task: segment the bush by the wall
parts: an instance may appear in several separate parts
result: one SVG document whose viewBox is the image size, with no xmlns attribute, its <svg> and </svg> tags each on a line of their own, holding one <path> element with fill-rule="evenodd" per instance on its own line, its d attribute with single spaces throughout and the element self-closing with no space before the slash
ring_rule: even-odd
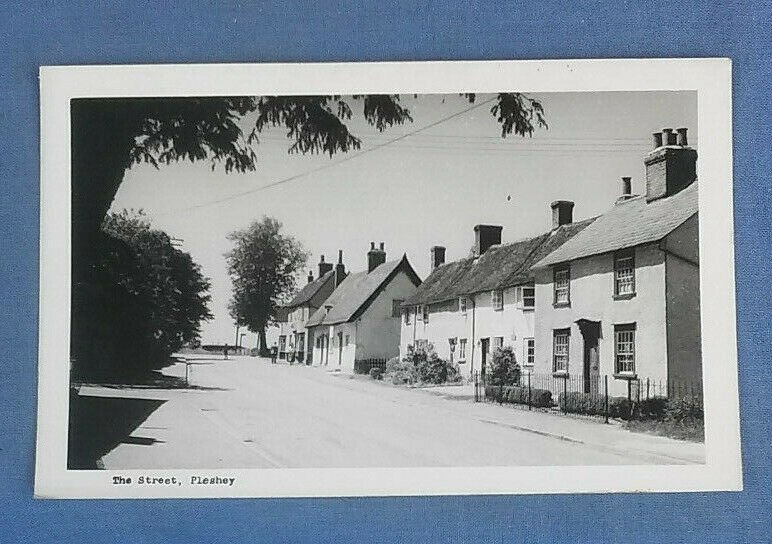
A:
<svg viewBox="0 0 772 544">
<path fill-rule="evenodd" d="M 384 370 L 379 367 L 375 367 L 370 369 L 369 374 L 372 379 L 378 380 L 382 380 L 383 378 Z"/>
<path fill-rule="evenodd" d="M 664 419 L 671 422 L 683 424 L 689 424 L 704 421 L 704 413 L 702 401 L 699 397 L 693 396 L 672 399 L 668 404 L 664 414 Z"/>
<path fill-rule="evenodd" d="M 570 413 L 589 415 L 605 415 L 605 404 L 606 400 L 604 395 L 592 394 L 580 392 L 569 392 L 567 393 L 561 393 L 558 398 L 558 404 L 561 410 Z M 628 420 L 634 415 L 634 404 L 625 397 L 608 397 L 608 403 L 609 417 Z"/>
<path fill-rule="evenodd" d="M 493 352 L 486 375 L 487 382 L 492 385 L 501 385 L 508 386 L 520 384 L 521 369 L 516 360 L 514 351 L 510 345 L 505 347 L 498 348 Z"/>
<path fill-rule="evenodd" d="M 488 385 L 485 389 L 485 393 L 486 399 L 501 403 L 524 404 L 528 404 L 529 400 L 529 391 L 527 387 L 515 386 L 504 386 Z M 531 388 L 530 393 L 530 405 L 536 407 L 548 407 L 552 406 L 552 394 L 549 390 L 541 389 Z"/>
<path fill-rule="evenodd" d="M 642 399 L 638 404 L 636 408 L 637 416 L 640 419 L 653 420 L 664 420 L 669 403 L 667 398 L 655 396 L 647 399 Z"/>
<path fill-rule="evenodd" d="M 391 381 L 393 385 L 411 384 L 415 383 L 419 380 L 417 374 L 412 362 L 395 357 L 387 361 L 384 376 Z"/>
</svg>

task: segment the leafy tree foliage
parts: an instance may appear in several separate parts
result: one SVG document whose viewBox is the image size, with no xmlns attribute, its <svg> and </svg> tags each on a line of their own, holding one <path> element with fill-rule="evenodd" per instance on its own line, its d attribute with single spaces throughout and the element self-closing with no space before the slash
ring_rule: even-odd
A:
<svg viewBox="0 0 772 544">
<path fill-rule="evenodd" d="M 153 229 L 141 212 L 110 213 L 104 220 L 98 250 L 100 258 L 90 270 L 89 279 L 84 288 L 73 292 L 73 352 L 77 354 L 74 371 L 79 378 L 115 379 L 132 376 L 165 366 L 171 354 L 187 343 L 194 343 L 198 340 L 201 322 L 212 317 L 208 308 L 210 284 L 190 255 L 174 247 L 167 233 Z"/>
<path fill-rule="evenodd" d="M 265 328 L 275 320 L 276 310 L 282 299 L 294 292 L 298 273 L 305 265 L 308 255 L 296 239 L 281 232 L 282 224 L 272 217 L 264 217 L 244 229 L 233 232 L 227 237 L 235 245 L 226 255 L 229 272 L 233 285 L 233 296 L 229 306 L 231 317 L 241 326 L 245 326 L 251 331 L 259 334 L 261 352 L 265 353 L 266 345 Z"/>
<path fill-rule="evenodd" d="M 521 370 L 515 356 L 512 346 L 505 346 L 495 350 L 492 355 L 489 368 L 487 372 L 488 383 L 491 385 L 518 385 L 520 382 Z"/>
</svg>

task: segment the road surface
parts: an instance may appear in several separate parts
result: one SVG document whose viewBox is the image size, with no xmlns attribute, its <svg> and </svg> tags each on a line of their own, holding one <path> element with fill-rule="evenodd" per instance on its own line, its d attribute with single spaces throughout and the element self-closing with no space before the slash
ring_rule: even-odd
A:
<svg viewBox="0 0 772 544">
<path fill-rule="evenodd" d="M 320 467 L 404 467 L 619 464 L 668 464 L 701 462 L 703 445 L 628 432 L 616 426 L 538 413 L 464 399 L 456 400 L 428 391 L 393 386 L 361 377 L 338 376 L 319 368 L 282 364 L 271 365 L 270 360 L 236 356 L 226 360 L 202 357 L 191 365 L 190 382 L 196 389 L 171 390 L 82 388 L 81 395 L 107 396 L 164 401 L 124 440 L 102 458 L 105 469 L 158 469 Z M 185 365 L 176 365 L 169 372 L 184 376 Z"/>
</svg>

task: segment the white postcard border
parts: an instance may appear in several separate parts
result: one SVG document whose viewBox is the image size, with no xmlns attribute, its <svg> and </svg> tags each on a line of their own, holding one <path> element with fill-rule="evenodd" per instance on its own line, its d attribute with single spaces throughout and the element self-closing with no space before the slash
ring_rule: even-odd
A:
<svg viewBox="0 0 772 544">
<path fill-rule="evenodd" d="M 35 492 L 36 497 L 103 498 L 389 496 L 422 495 L 708 491 L 742 489 L 735 306 L 731 113 L 731 61 L 727 59 L 629 59 L 621 60 L 591 60 L 282 64 L 180 65 L 41 67 L 40 303 L 39 340 L 38 417 Z M 498 92 L 504 90 L 542 92 L 697 90 L 698 97 L 700 241 L 703 365 L 706 423 L 706 461 L 705 465 L 587 466 L 419 468 L 174 470 L 79 471 L 66 469 L 69 377 L 70 231 L 70 99 L 85 97 L 209 96 L 313 94 Z M 193 474 L 236 478 L 233 486 L 116 486 L 111 483 L 115 475 L 175 477 L 186 483 Z"/>
</svg>

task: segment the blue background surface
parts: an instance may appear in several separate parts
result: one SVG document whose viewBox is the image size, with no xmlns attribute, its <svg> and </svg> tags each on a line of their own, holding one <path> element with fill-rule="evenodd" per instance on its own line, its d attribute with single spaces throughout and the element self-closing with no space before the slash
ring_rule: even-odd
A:
<svg viewBox="0 0 772 544">
<path fill-rule="evenodd" d="M 770 45 L 771 2 L 601 2 L 579 9 L 572 1 L 519 3 L 423 2 L 383 0 L 374 2 L 200 2 L 180 3 L 124 1 L 105 8 L 102 2 L 41 2 L 5 4 L 0 20 L 0 191 L 0 299 L 4 310 L 0 325 L 4 354 L 0 366 L 0 542 L 298 542 L 392 541 L 559 542 L 770 542 L 770 339 L 770 169 L 772 52 Z M 38 65 L 55 64 L 411 60 L 728 56 L 734 60 L 735 197 L 739 347 L 745 492 L 729 494 L 567 495 L 539 496 L 298 500 L 39 501 L 32 498 L 36 388 L 38 245 Z"/>
</svg>

